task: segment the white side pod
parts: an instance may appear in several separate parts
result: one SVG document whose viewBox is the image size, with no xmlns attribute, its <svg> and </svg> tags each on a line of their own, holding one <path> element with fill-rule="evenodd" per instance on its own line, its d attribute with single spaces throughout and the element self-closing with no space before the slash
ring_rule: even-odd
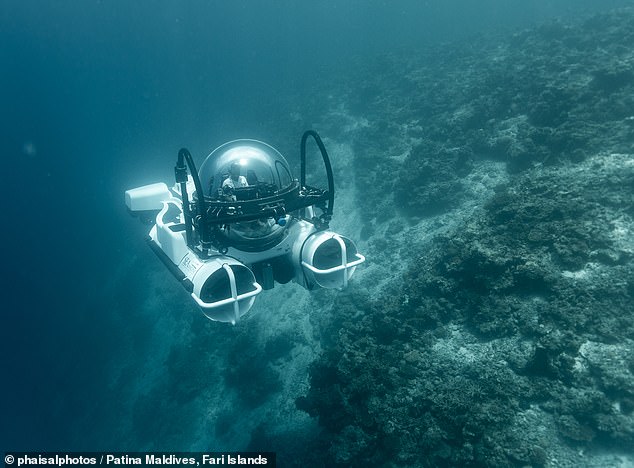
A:
<svg viewBox="0 0 634 468">
<path fill-rule="evenodd" d="M 148 185 L 128 190 L 125 193 L 125 202 L 129 210 L 134 211 L 159 210 L 163 207 L 163 201 L 168 200 L 172 197 L 170 192 L 166 184 L 161 182 Z"/>
<path fill-rule="evenodd" d="M 321 231 L 313 234 L 305 241 L 302 249 L 301 262 L 307 280 L 311 283 L 316 283 L 323 288 L 345 288 L 356 267 L 365 261 L 365 257 L 358 252 L 354 243 L 348 238 L 329 231 Z"/>
<path fill-rule="evenodd" d="M 221 255 L 213 257 L 203 261 L 196 257 L 195 253 L 189 252 L 179 265 L 179 269 L 190 279 L 193 285 L 192 297 L 201 308 L 204 314 L 211 320 L 235 324 L 241 316 L 248 312 L 255 300 L 255 296 L 261 292 L 262 288 L 256 281 L 252 271 L 236 259 Z"/>
<path fill-rule="evenodd" d="M 186 241 L 185 232 L 185 225 L 181 222 L 182 216 L 182 210 L 180 200 L 174 199 L 163 202 L 163 207 L 156 217 L 156 223 L 150 232 L 150 237 L 170 259 L 173 264 L 178 265 L 189 251 Z M 178 216 L 168 217 L 171 206 L 177 212 Z M 173 221 L 166 221 L 166 219 L 173 219 Z"/>
</svg>

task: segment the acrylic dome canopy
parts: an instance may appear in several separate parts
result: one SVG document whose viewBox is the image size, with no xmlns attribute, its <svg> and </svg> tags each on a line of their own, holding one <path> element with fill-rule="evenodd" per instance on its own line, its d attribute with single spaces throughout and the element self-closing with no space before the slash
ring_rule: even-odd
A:
<svg viewBox="0 0 634 468">
<path fill-rule="evenodd" d="M 208 190 L 204 195 L 216 198 L 222 191 L 222 184 L 230 174 L 232 165 L 237 164 L 240 168 L 240 176 L 244 176 L 249 186 L 263 187 L 267 191 L 260 195 L 272 195 L 291 186 L 293 181 L 288 162 L 276 149 L 265 143 L 255 140 L 241 139 L 226 143 L 215 149 L 205 160 L 199 169 L 199 176 L 203 189 Z"/>
</svg>

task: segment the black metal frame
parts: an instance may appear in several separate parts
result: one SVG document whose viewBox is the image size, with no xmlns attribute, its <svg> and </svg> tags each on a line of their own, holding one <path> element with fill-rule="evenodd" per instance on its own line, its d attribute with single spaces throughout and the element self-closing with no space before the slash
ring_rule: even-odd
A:
<svg viewBox="0 0 634 468">
<path fill-rule="evenodd" d="M 334 183 L 332 170 L 328 154 L 319 135 L 314 130 L 307 130 L 302 137 L 300 149 L 301 177 L 300 181 L 294 180 L 291 186 L 271 196 L 246 200 L 227 201 L 214 199 L 204 195 L 200 178 L 190 153 L 185 147 L 179 151 L 175 173 L 176 183 L 180 184 L 185 226 L 187 245 L 195 251 L 198 244 L 194 238 L 194 232 L 199 234 L 201 252 L 204 257 L 212 246 L 222 251 L 230 246 L 227 237 L 219 234 L 222 227 L 230 224 L 270 218 L 279 219 L 290 213 L 298 211 L 300 218 L 312 223 L 319 230 L 327 229 L 332 215 L 334 203 Z M 309 136 L 314 137 L 322 156 L 328 181 L 328 190 L 306 186 L 306 144 Z M 186 186 L 187 178 L 187 168 L 185 161 L 189 167 L 196 189 L 196 199 L 190 201 Z M 309 219 L 305 217 L 305 207 L 315 206 L 323 212 L 320 216 Z"/>
</svg>

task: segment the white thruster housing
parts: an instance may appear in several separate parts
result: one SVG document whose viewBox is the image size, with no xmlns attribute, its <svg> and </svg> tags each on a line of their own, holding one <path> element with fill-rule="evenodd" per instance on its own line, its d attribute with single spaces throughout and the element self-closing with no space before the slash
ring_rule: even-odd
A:
<svg viewBox="0 0 634 468">
<path fill-rule="evenodd" d="M 304 243 L 301 256 L 301 263 L 305 275 L 309 282 L 313 282 L 324 288 L 345 288 L 356 267 L 365 261 L 365 257 L 358 252 L 354 243 L 349 239 L 336 233 L 327 231 L 313 233 Z"/>
<path fill-rule="evenodd" d="M 209 319 L 222 322 L 228 322 L 235 324 L 253 305 L 256 295 L 262 291 L 262 287 L 258 284 L 252 271 L 242 263 L 235 259 L 227 256 L 221 255 L 207 259 L 203 262 L 190 252 L 185 257 L 179 266 L 193 284 L 192 297 Z"/>
</svg>

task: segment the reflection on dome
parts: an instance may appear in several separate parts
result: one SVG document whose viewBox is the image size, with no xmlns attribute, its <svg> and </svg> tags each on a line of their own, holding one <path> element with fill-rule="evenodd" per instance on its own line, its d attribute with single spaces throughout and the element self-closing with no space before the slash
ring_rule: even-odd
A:
<svg viewBox="0 0 634 468">
<path fill-rule="evenodd" d="M 205 196 L 219 200 L 246 200 L 271 196 L 291 186 L 293 181 L 287 161 L 277 150 L 263 142 L 252 140 L 242 139 L 227 143 L 217 148 L 206 158 L 201 167 L 199 173 L 202 186 L 207 190 Z"/>
</svg>

